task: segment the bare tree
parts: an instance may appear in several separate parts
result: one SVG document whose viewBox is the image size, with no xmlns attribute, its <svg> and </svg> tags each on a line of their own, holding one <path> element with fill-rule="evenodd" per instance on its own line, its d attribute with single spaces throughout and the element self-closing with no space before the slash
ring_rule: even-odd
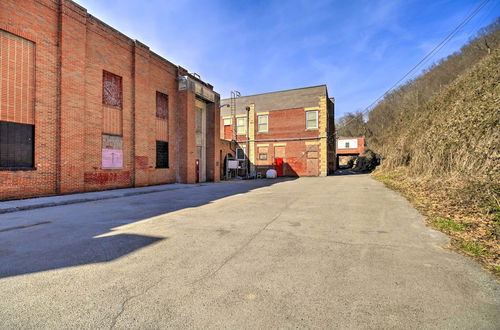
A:
<svg viewBox="0 0 500 330">
<path fill-rule="evenodd" d="M 343 116 L 337 120 L 336 127 L 338 137 L 364 137 L 366 132 L 366 125 L 362 113 L 348 113 Z"/>
</svg>

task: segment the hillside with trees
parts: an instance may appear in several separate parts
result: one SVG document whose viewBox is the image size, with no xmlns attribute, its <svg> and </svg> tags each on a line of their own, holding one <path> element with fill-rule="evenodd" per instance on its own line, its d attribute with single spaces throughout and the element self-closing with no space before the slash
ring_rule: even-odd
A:
<svg viewBox="0 0 500 330">
<path fill-rule="evenodd" d="M 453 246 L 463 253 L 474 257 L 498 275 L 500 270 L 500 96 L 500 19 L 483 29 L 458 52 L 433 65 L 418 77 L 386 95 L 368 114 L 366 122 L 361 113 L 348 115 L 337 122 L 339 136 L 365 136 L 369 148 L 381 155 L 382 163 L 372 176 L 404 194 L 427 217 L 429 225 L 451 235 Z"/>
</svg>

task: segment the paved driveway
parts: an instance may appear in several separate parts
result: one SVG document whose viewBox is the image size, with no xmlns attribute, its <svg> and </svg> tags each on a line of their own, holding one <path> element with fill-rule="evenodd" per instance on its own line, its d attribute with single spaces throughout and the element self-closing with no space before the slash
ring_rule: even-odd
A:
<svg viewBox="0 0 500 330">
<path fill-rule="evenodd" d="M 491 329 L 500 327 L 499 284 L 474 262 L 445 248 L 448 242 L 445 236 L 424 226 L 423 218 L 401 197 L 365 175 L 274 181 L 232 182 L 77 204 L 11 213 L 0 215 L 0 328 L 221 328 L 332 328 L 357 329 L 370 328 Z"/>
</svg>

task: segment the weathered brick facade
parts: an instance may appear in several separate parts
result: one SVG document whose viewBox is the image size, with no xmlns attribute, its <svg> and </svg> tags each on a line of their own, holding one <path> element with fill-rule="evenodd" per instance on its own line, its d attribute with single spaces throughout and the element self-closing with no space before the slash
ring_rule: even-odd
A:
<svg viewBox="0 0 500 330">
<path fill-rule="evenodd" d="M 0 121 L 26 123 L 34 126 L 34 157 L 33 168 L 0 168 L 0 199 L 18 198 L 180 182 L 193 183 L 197 181 L 195 146 L 195 99 L 202 98 L 206 106 L 206 180 L 219 181 L 219 133 L 219 95 L 213 92 L 210 101 L 193 89 L 179 90 L 179 76 L 185 76 L 206 91 L 212 91 L 212 86 L 192 76 L 184 69 L 175 65 L 154 53 L 145 45 L 124 35 L 87 13 L 86 9 L 68 0 L 2 0 L 0 4 Z M 118 168 L 107 168 L 103 166 L 105 155 L 103 142 L 107 135 L 118 136 Z M 103 84 L 107 73 L 118 77 L 121 102 L 109 104 L 104 94 L 109 92 Z M 168 142 L 168 168 L 156 168 L 156 141 Z M 168 97 L 166 115 L 157 115 L 157 92 Z"/>
<path fill-rule="evenodd" d="M 325 176 L 334 171 L 336 165 L 335 158 L 334 127 L 334 101 L 328 97 L 326 86 L 317 86 L 241 97 L 236 99 L 236 107 L 226 107 L 221 110 L 221 126 L 220 137 L 224 140 L 234 139 L 239 143 L 240 147 L 244 147 L 250 164 L 250 173 L 255 172 L 264 174 L 267 169 L 276 167 L 276 159 L 283 162 L 282 169 L 282 176 Z M 242 131 L 238 132 L 238 118 L 244 118 L 248 133 Z M 307 113 L 311 113 L 311 126 L 307 127 Z M 220 104 L 235 104 L 229 99 L 223 99 Z"/>
</svg>

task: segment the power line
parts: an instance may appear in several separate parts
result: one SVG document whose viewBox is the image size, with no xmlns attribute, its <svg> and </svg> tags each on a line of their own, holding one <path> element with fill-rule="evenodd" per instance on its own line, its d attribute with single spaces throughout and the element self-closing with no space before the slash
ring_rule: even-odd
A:
<svg viewBox="0 0 500 330">
<path fill-rule="evenodd" d="M 404 75 L 383 94 L 370 104 L 364 110 L 360 112 L 363 116 L 371 110 L 373 106 L 377 104 L 381 100 L 390 92 L 396 87 L 407 77 L 417 69 L 421 64 L 425 62 L 439 51 L 457 34 L 459 30 L 469 22 L 490 0 L 484 0 L 454 29 L 437 45 L 425 56 Z M 342 128 L 346 126 L 355 119 L 355 117 L 350 120 L 344 123 L 339 127 L 335 128 Z"/>
<path fill-rule="evenodd" d="M 485 22 L 488 17 L 493 13 L 496 8 L 500 3 L 500 2 L 496 1 L 497 2 L 492 2 L 484 7 L 483 13 L 479 16 L 478 17 L 477 22 L 471 30 L 472 31 L 468 33 L 470 37 L 474 32 L 476 33 L 478 32 L 480 27 L 485 26 L 486 22 Z M 496 15 L 494 16 L 498 19 Z"/>
<path fill-rule="evenodd" d="M 458 31 L 472 20 L 477 13 L 486 6 L 489 1 L 490 0 L 486 0 L 477 7 L 475 11 L 473 11 L 470 16 L 466 18 L 454 31 L 456 30 L 456 31 L 452 36 L 453 30 L 447 38 L 449 37 L 449 39 L 445 41 L 447 42 L 441 44 L 435 47 L 440 47 L 436 49 L 435 48 L 434 54 L 426 59 L 424 58 L 421 62 L 425 65 L 432 57 L 435 53 L 436 55 L 446 44 L 448 42 L 455 36 Z M 496 6 L 496 4 L 493 5 Z"/>
</svg>

